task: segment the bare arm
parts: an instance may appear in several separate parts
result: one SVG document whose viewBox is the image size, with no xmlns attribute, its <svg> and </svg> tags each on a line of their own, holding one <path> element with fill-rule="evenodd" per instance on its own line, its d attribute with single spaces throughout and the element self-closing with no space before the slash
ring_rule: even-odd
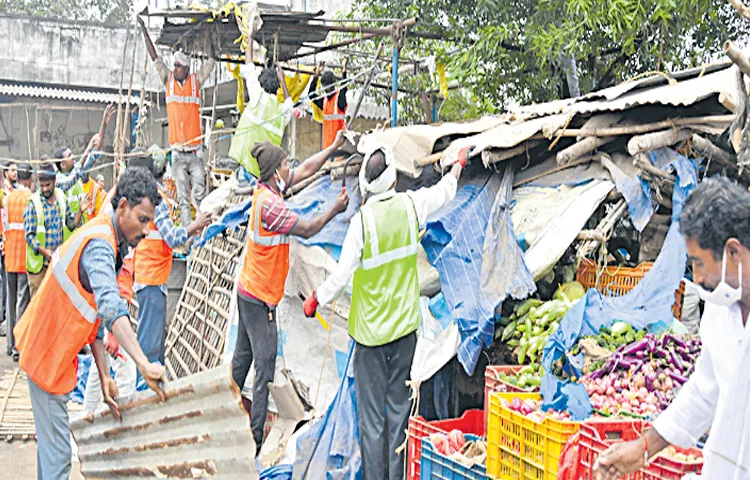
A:
<svg viewBox="0 0 750 480">
<path fill-rule="evenodd" d="M 158 55 L 156 49 L 147 31 L 145 24 L 140 16 L 137 17 L 138 22 L 142 30 L 146 45 L 147 51 L 152 61 L 157 61 Z"/>
<path fill-rule="evenodd" d="M 597 480 L 615 480 L 626 474 L 634 473 L 644 466 L 645 462 L 645 446 L 648 445 L 648 458 L 652 457 L 668 446 L 669 444 L 655 429 L 651 428 L 646 432 L 644 436 L 646 440 L 640 439 L 628 442 L 614 444 L 599 456 L 594 467 Z"/>
<path fill-rule="evenodd" d="M 285 75 L 282 70 L 281 66 L 277 66 L 277 73 L 280 84 L 284 95 L 284 99 L 285 101 L 290 98 L 291 98 L 286 81 Z"/>
<path fill-rule="evenodd" d="M 334 142 L 329 147 L 310 157 L 297 167 L 294 170 L 295 173 L 293 183 L 296 184 L 314 175 L 324 164 L 328 160 L 329 156 L 335 152 L 343 143 L 342 131 L 339 131 Z"/>
<path fill-rule="evenodd" d="M 102 120 L 98 134 L 99 135 L 97 144 L 95 146 L 96 150 L 100 150 L 104 139 L 107 126 L 111 119 L 112 115 L 114 111 L 114 105 L 109 103 L 105 109 Z"/>
</svg>

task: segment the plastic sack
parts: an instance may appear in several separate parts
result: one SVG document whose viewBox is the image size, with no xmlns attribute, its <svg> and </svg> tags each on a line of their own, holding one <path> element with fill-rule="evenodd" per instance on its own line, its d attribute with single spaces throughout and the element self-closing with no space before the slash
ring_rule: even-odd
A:
<svg viewBox="0 0 750 480">
<path fill-rule="evenodd" d="M 578 432 L 569 438 L 562 451 L 559 459 L 558 468 L 558 480 L 578 480 L 583 478 L 583 469 L 581 468 L 579 444 L 580 434 Z"/>
</svg>

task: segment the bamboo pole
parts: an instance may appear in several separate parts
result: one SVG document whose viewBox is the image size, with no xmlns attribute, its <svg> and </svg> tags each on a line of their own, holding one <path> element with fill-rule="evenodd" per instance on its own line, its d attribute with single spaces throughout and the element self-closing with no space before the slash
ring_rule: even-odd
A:
<svg viewBox="0 0 750 480">
<path fill-rule="evenodd" d="M 513 188 L 515 188 L 529 183 L 544 177 L 551 174 L 559 172 L 564 170 L 596 161 L 599 157 L 599 155 L 593 155 L 591 156 L 585 157 L 571 162 L 565 165 L 559 166 L 552 169 L 533 176 L 529 178 L 514 183 Z"/>
<path fill-rule="evenodd" d="M 486 168 L 493 164 L 498 163 L 524 153 L 533 148 L 537 147 L 542 142 L 539 140 L 533 140 L 529 141 L 526 141 L 516 146 L 509 149 L 485 151 L 482 152 L 482 160 Z"/>
<path fill-rule="evenodd" d="M 727 93 L 723 92 L 719 94 L 718 101 L 728 110 L 734 114 L 736 107 L 736 103 L 733 97 Z"/>
<path fill-rule="evenodd" d="M 145 142 L 143 128 L 144 122 L 143 118 L 144 116 L 145 94 L 145 86 L 149 62 L 149 57 L 146 53 L 145 58 L 143 73 L 141 77 L 141 87 L 138 114 L 138 118 L 139 128 L 137 129 L 136 146 L 140 146 L 145 147 Z"/>
<path fill-rule="evenodd" d="M 351 117 L 346 127 L 350 130 L 357 116 L 365 95 L 371 83 L 373 77 L 375 73 L 375 68 L 373 68 L 368 74 L 365 80 L 365 82 L 360 91 L 353 110 Z M 375 57 L 376 62 L 381 53 L 384 47 L 384 43 L 385 42 L 381 41 L 378 47 Z"/>
<path fill-rule="evenodd" d="M 630 155 L 634 156 L 640 153 L 643 153 L 660 148 L 670 146 L 690 138 L 691 134 L 690 130 L 686 129 L 678 129 L 673 128 L 665 130 L 659 131 L 632 137 L 627 144 L 627 149 Z"/>
<path fill-rule="evenodd" d="M 734 115 L 715 115 L 713 116 L 690 117 L 671 119 L 653 123 L 603 128 L 587 129 L 567 129 L 563 131 L 559 130 L 550 136 L 574 137 L 585 136 L 601 137 L 642 134 L 673 127 L 709 124 L 730 124 L 734 119 Z"/>
<path fill-rule="evenodd" d="M 595 150 L 601 146 L 614 141 L 616 137 L 587 137 L 560 151 L 556 155 L 556 162 L 560 165 L 564 165 L 581 157 Z"/>
<path fill-rule="evenodd" d="M 126 135 L 130 131 L 129 127 L 130 121 L 130 111 L 131 105 L 130 105 L 132 93 L 133 82 L 135 70 L 135 60 L 138 42 L 134 39 L 132 53 L 131 68 L 130 72 L 129 85 L 127 93 L 127 99 L 125 104 L 124 119 L 122 127 L 122 138 L 120 156 L 118 160 L 120 161 L 124 158 L 125 144 Z"/>
<path fill-rule="evenodd" d="M 585 258 L 595 251 L 598 246 L 607 238 L 614 229 L 618 220 L 622 217 L 627 210 L 627 204 L 623 198 L 615 206 L 600 222 L 597 226 L 595 230 L 597 238 L 586 239 L 579 249 L 578 254 L 578 258 Z"/>
<path fill-rule="evenodd" d="M 421 168 L 433 165 L 439 161 L 442 157 L 444 151 L 440 151 L 427 156 L 414 162 L 414 168 Z"/>
<path fill-rule="evenodd" d="M 113 144 L 115 156 L 115 164 L 113 168 L 113 185 L 117 185 L 118 173 L 117 154 L 120 148 L 119 141 L 120 143 L 120 131 L 122 120 L 121 116 L 122 112 L 122 95 L 124 84 L 124 79 L 128 42 L 130 38 L 130 30 L 127 30 L 123 51 L 121 66 L 120 85 L 118 95 L 118 106 L 116 115 L 115 134 Z M 135 26 L 134 24 L 133 34 L 135 37 Z"/>
<path fill-rule="evenodd" d="M 731 40 L 727 40 L 724 44 L 722 50 L 743 73 L 750 76 L 750 60 Z"/>
<path fill-rule="evenodd" d="M 704 154 L 710 159 L 716 161 L 723 166 L 730 169 L 736 173 L 739 171 L 739 167 L 736 162 L 736 159 L 728 152 L 720 148 L 705 138 L 698 134 L 693 134 L 691 138 L 691 146 L 696 150 Z M 750 179 L 750 172 L 745 172 L 740 176 L 746 179 Z"/>
</svg>

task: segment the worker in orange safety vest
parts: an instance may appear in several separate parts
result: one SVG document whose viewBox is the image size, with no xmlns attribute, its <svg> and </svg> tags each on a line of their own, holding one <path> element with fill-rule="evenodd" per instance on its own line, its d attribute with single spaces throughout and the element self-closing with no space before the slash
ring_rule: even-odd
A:
<svg viewBox="0 0 750 480">
<path fill-rule="evenodd" d="M 209 46 L 208 58 L 197 73 L 190 73 L 190 57 L 181 51 L 175 52 L 173 56 L 174 70 L 170 71 L 158 54 L 154 45 L 150 38 L 143 20 L 138 16 L 138 21 L 142 29 L 147 49 L 162 82 L 167 89 L 166 100 L 169 134 L 169 142 L 172 149 L 172 167 L 178 193 L 182 226 L 187 227 L 191 222 L 191 184 L 193 204 L 197 207 L 205 196 L 205 167 L 203 158 L 200 110 L 200 87 L 204 85 L 215 65 L 211 38 L 206 42 Z"/>
<path fill-rule="evenodd" d="M 337 78 L 335 74 L 330 70 L 323 70 L 325 64 L 321 62 L 317 68 L 310 87 L 313 88 L 317 85 L 318 77 L 320 77 L 320 83 L 323 89 L 323 93 L 316 93 L 316 97 L 323 95 L 322 98 L 314 98 L 313 102 L 323 111 L 322 137 L 322 148 L 326 150 L 334 141 L 338 132 L 346 128 L 346 113 L 348 104 L 346 96 L 348 88 L 344 85 L 340 85 L 346 78 L 346 66 L 347 62 L 345 60 L 342 79 Z"/>
<path fill-rule="evenodd" d="M 97 217 L 79 229 L 53 253 L 47 274 L 14 330 L 20 356 L 19 365 L 27 375 L 37 437 L 37 474 L 40 479 L 49 480 L 68 479 L 71 467 L 71 446 L 67 402 L 77 380 L 77 354 L 85 344 L 89 344 L 98 370 L 104 398 L 115 418 L 121 419 L 117 402 L 118 392 L 114 380 L 108 375 L 109 367 L 103 342 L 104 328 L 114 335 L 133 360 L 150 388 L 156 391 L 164 402 L 165 397 L 160 385 L 166 378 L 164 367 L 149 362 L 139 346 L 131 327 L 126 305 L 119 293 L 116 276 L 130 247 L 134 247 L 148 234 L 148 225 L 153 219 L 156 206 L 161 202 L 153 176 L 140 167 L 126 170 L 118 184 L 112 202 L 113 209 Z"/>
<path fill-rule="evenodd" d="M 18 361 L 18 353 L 15 347 L 15 341 L 13 333 L 14 326 L 25 310 L 30 300 L 30 293 L 26 273 L 26 246 L 23 216 L 26 205 L 32 194 L 31 189 L 33 181 L 31 164 L 23 162 L 20 167 L 16 167 L 17 177 L 14 190 L 4 196 L 2 208 L 4 237 L 5 264 L 7 283 L 7 354 L 12 355 L 14 360 Z"/>
</svg>

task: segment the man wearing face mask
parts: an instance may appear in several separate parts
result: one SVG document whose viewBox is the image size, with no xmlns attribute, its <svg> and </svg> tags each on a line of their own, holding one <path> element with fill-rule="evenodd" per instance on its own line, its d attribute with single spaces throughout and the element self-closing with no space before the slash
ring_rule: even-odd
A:
<svg viewBox="0 0 750 480">
<path fill-rule="evenodd" d="M 711 432 L 703 450 L 704 462 L 702 477 L 708 479 L 737 480 L 750 478 L 750 410 L 747 401 L 750 385 L 750 370 L 746 365 L 750 355 L 750 330 L 746 327 L 750 313 L 750 193 L 732 181 L 722 177 L 715 177 L 704 181 L 687 200 L 680 221 L 680 229 L 686 242 L 690 262 L 692 262 L 694 279 L 706 304 L 700 328 L 703 349 L 695 366 L 695 370 L 674 401 L 655 421 L 652 428 L 641 439 L 613 445 L 600 456 L 596 465 L 598 480 L 610 480 L 636 472 L 652 457 L 670 444 L 690 448 L 710 428 Z"/>
<path fill-rule="evenodd" d="M 333 145 L 310 158 L 293 170 L 288 169 L 285 151 L 268 141 L 255 144 L 252 150 L 252 156 L 258 160 L 260 178 L 253 196 L 248 225 L 246 254 L 243 262 L 238 289 L 239 326 L 236 347 L 232 361 L 232 375 L 237 385 L 242 388 L 254 359 L 255 365 L 251 418 L 253 437 L 259 450 L 262 443 L 268 400 L 268 383 L 274 380 L 277 346 L 276 307 L 282 298 L 289 268 L 289 249 L 290 235 L 308 238 L 316 234 L 336 215 L 346 210 L 349 199 L 343 191 L 329 210 L 310 220 L 300 219 L 285 203 L 283 199 L 289 188 L 311 176 L 320 169 L 327 159 L 343 142 L 343 137 L 338 135 Z"/>
</svg>

